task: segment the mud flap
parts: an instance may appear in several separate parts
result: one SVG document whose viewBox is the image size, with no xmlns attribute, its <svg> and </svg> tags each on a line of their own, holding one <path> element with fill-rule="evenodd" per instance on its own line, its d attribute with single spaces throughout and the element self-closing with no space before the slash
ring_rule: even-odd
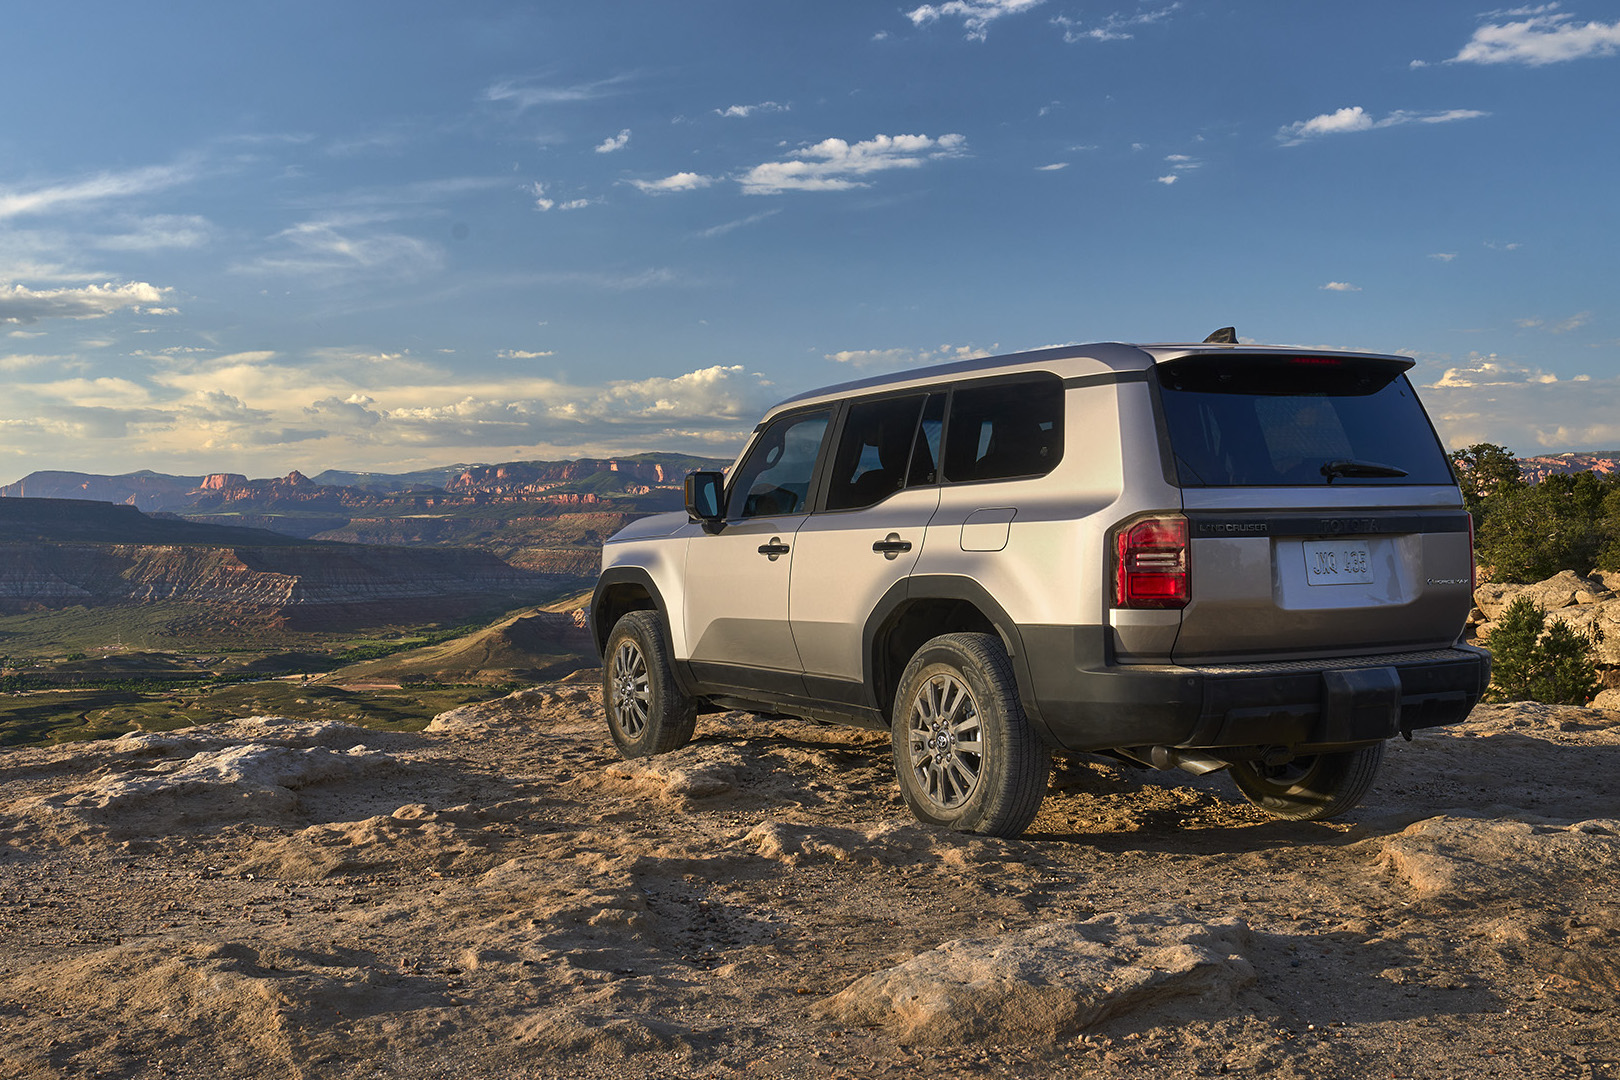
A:
<svg viewBox="0 0 1620 1080">
<path fill-rule="evenodd" d="M 1322 703 L 1321 718 L 1311 741 L 1327 744 L 1361 742 L 1386 739 L 1398 734 L 1401 726 L 1402 684 L 1396 667 L 1383 667 L 1328 670 L 1322 672 Z"/>
</svg>

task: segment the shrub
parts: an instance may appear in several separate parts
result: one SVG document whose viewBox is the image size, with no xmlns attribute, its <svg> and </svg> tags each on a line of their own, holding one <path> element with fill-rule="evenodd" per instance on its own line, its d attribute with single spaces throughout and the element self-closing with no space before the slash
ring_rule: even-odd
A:
<svg viewBox="0 0 1620 1080">
<path fill-rule="evenodd" d="M 1528 597 L 1520 596 L 1509 605 L 1486 642 L 1493 652 L 1493 678 L 1485 698 L 1493 702 L 1533 700 L 1550 704 L 1586 704 L 1601 687 L 1594 661 L 1595 646 L 1601 639 L 1601 630 L 1578 632 L 1556 617 L 1548 626 L 1545 611 Z"/>
</svg>

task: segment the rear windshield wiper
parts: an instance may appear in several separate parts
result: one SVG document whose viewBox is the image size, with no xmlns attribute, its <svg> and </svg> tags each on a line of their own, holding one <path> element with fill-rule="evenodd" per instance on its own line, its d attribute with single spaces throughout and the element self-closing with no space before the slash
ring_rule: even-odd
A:
<svg viewBox="0 0 1620 1080">
<path fill-rule="evenodd" d="M 1408 476 L 1408 471 L 1389 465 L 1368 461 L 1349 459 L 1336 459 L 1324 463 L 1319 470 L 1330 485 L 1336 477 L 1360 478 L 1396 478 Z"/>
</svg>

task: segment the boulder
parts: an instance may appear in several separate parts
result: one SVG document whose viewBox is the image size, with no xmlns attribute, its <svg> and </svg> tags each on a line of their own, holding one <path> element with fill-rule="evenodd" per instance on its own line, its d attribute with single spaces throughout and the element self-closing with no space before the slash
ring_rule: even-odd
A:
<svg viewBox="0 0 1620 1080">
<path fill-rule="evenodd" d="M 1255 971 L 1244 954 L 1251 944 L 1251 932 L 1242 921 L 1231 917 L 1207 924 L 1193 921 L 1188 913 L 1178 909 L 1164 915 L 1107 913 L 1079 922 L 1053 922 L 996 937 L 950 941 L 899 966 L 866 976 L 817 1007 L 816 1014 L 843 1024 L 887 1027 L 901 1042 L 956 1044 L 982 1040 L 1052 1042 L 1124 1013 L 1145 1009 L 1183 995 L 1196 995 L 1205 1009 L 1219 1006 L 1255 980 Z"/>
</svg>

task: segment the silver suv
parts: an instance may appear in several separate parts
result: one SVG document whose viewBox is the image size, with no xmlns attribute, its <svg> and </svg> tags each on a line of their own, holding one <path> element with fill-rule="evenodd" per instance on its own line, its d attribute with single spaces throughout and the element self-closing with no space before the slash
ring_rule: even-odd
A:
<svg viewBox="0 0 1620 1080">
<path fill-rule="evenodd" d="M 1096 753 L 1144 766 L 1229 772 L 1245 798 L 1283 818 L 1322 819 L 1352 808 L 1368 790 L 1390 736 L 1464 720 L 1490 680 L 1489 653 L 1458 643 L 1474 587 L 1470 523 L 1444 451 L 1405 374 L 1414 361 L 1396 356 L 1218 343 L 1220 332 L 1202 345 L 1076 345 L 918 369 L 805 393 L 771 408 L 728 473 L 696 472 L 686 479 L 687 511 L 638 520 L 607 541 L 591 612 L 611 736 L 626 757 L 669 752 L 690 740 L 698 713 L 732 709 L 889 729 L 902 795 L 919 820 L 960 830 L 1014 837 L 1036 816 L 1053 754 Z"/>
</svg>

